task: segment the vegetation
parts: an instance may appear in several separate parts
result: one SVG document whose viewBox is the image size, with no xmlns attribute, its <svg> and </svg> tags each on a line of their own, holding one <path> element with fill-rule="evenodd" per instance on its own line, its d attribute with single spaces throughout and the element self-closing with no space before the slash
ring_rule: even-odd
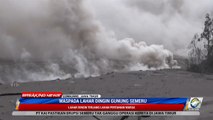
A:
<svg viewBox="0 0 213 120">
<path fill-rule="evenodd" d="M 189 64 L 188 68 L 190 71 L 199 72 L 213 72 L 213 20 L 208 13 L 207 15 L 206 13 L 206 20 L 205 20 L 203 32 L 199 35 L 200 34 L 195 34 L 189 46 L 190 51 L 189 52 Z"/>
</svg>

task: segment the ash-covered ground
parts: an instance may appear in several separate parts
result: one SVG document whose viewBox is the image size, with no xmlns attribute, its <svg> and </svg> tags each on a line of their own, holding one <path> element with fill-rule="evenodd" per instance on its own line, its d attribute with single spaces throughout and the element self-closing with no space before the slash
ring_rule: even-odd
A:
<svg viewBox="0 0 213 120">
<path fill-rule="evenodd" d="M 213 75 L 207 74 L 203 74 L 188 72 L 184 70 L 178 69 L 180 70 L 168 70 L 146 71 L 140 71 L 124 73 L 114 73 L 114 72 L 99 76 L 100 77 L 93 77 L 73 79 L 68 79 L 59 81 L 57 80 L 38 82 L 16 83 L 17 85 L 6 84 L 4 85 L 0 85 L 0 94 L 11 93 L 20 93 L 24 91 L 62 91 L 63 93 L 72 94 L 84 93 L 93 94 L 100 94 L 104 97 L 183 97 L 200 96 L 205 97 L 200 111 L 202 115 L 198 116 L 176 117 L 155 117 L 141 118 L 141 120 L 179 120 L 210 120 L 213 116 L 213 86 Z M 15 117 L 11 115 L 13 110 L 15 109 L 15 104 L 16 100 L 21 96 L 19 95 L 10 95 L 6 96 L 0 96 L 0 120 L 26 120 L 31 119 L 46 120 L 56 120 L 60 119 L 75 120 L 97 120 L 93 117 L 30 117 Z M 102 120 L 120 120 L 122 117 L 98 117 Z M 130 117 L 126 120 L 138 120 L 138 117 Z"/>
</svg>

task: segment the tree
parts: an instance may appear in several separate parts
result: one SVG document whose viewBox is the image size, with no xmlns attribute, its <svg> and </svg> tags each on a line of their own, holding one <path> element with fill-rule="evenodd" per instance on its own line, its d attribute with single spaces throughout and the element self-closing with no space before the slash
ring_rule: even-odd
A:
<svg viewBox="0 0 213 120">
<path fill-rule="evenodd" d="M 201 41 L 203 40 L 207 41 L 207 44 L 204 45 L 205 49 L 206 47 L 207 55 L 207 60 L 211 59 L 209 58 L 212 57 L 213 53 L 213 19 L 209 17 L 211 16 L 208 14 L 206 14 L 206 20 L 204 24 L 204 29 L 202 33 L 201 32 L 201 37 L 197 40 Z"/>
<path fill-rule="evenodd" d="M 206 19 L 204 23 L 204 28 L 201 34 L 195 34 L 189 46 L 190 52 L 189 50 L 189 55 L 190 69 L 207 69 L 213 67 L 213 20 L 208 13 L 207 15 L 206 13 Z"/>
<path fill-rule="evenodd" d="M 199 46 L 202 46 L 197 43 L 201 41 L 199 40 L 200 38 L 198 34 L 195 34 L 189 46 L 190 51 L 189 52 L 189 59 L 191 64 L 200 64 L 205 58 L 205 53 L 203 49 L 201 49 L 203 48 Z"/>
</svg>

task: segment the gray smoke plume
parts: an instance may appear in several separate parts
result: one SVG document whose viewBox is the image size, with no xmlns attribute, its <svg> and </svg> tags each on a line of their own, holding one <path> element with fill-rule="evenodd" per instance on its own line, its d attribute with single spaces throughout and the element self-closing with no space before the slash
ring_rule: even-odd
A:
<svg viewBox="0 0 213 120">
<path fill-rule="evenodd" d="M 171 50 L 175 54 L 183 55 L 186 56 L 187 54 L 186 48 L 192 39 L 195 33 L 199 33 L 202 31 L 206 13 L 209 13 L 213 15 L 213 0 L 88 0 L 88 4 L 93 7 L 91 7 L 96 15 L 96 18 L 100 20 L 104 25 L 106 29 L 111 30 L 115 33 L 117 37 L 121 38 L 130 37 L 138 41 L 144 41 L 148 44 L 162 44 L 167 49 Z"/>
<path fill-rule="evenodd" d="M 0 68 L 1 72 L 1 80 L 15 81 L 16 80 L 23 81 L 40 80 L 44 80 L 62 78 L 66 79 L 72 76 L 75 77 L 83 77 L 94 76 L 113 71 L 122 71 L 155 69 L 168 68 L 177 64 L 173 58 L 173 54 L 161 45 L 148 45 L 143 41 L 144 37 L 139 40 L 135 40 L 132 38 L 119 39 L 111 32 L 105 29 L 101 22 L 96 19 L 94 15 L 90 11 L 87 2 L 80 0 L 24 0 L 20 1 L 14 0 L 8 0 L 6 1 L 0 1 L 0 58 L 3 62 Z"/>
</svg>

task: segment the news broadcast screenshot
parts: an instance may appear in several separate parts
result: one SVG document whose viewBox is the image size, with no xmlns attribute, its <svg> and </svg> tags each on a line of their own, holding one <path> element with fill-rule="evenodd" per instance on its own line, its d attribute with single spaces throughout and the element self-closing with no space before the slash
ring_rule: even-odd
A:
<svg viewBox="0 0 213 120">
<path fill-rule="evenodd" d="M 213 0 L 0 0 L 0 120 L 213 120 Z"/>
</svg>

